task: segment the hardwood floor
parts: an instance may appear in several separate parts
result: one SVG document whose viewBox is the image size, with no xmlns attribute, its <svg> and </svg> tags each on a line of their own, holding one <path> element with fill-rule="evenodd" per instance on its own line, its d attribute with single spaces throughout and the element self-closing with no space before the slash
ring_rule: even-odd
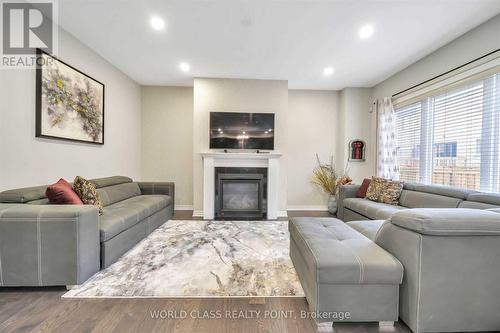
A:
<svg viewBox="0 0 500 333">
<path fill-rule="evenodd" d="M 306 301 L 302 298 L 258 298 L 254 299 L 242 298 L 176 299 L 122 299 L 100 300 L 69 300 L 61 299 L 61 295 L 65 292 L 65 288 L 7 288 L 0 291 L 0 332 L 6 333 L 15 332 L 190 332 L 334 332 L 329 326 L 317 326 L 312 319 L 300 319 L 300 311 L 307 311 Z M 396 322 L 394 327 L 379 327 L 377 323 L 358 324 L 336 323 L 335 332 L 353 332 L 360 333 L 383 332 L 411 332 L 403 325 Z M 202 318 L 211 311 L 219 311 L 223 319 Z M 282 315 L 275 319 L 270 317 L 280 314 Z M 168 313 L 173 318 L 164 318 Z M 155 314 L 160 318 L 154 318 L 151 313 Z M 237 318 L 246 314 L 246 318 Z M 259 317 L 255 314 L 260 311 Z"/>
<path fill-rule="evenodd" d="M 332 215 L 327 211 L 289 211 L 287 212 L 288 218 L 285 219 L 296 217 L 334 217 L 336 216 Z"/>
<path fill-rule="evenodd" d="M 290 218 L 297 217 L 335 217 L 326 211 L 287 211 L 288 217 L 288 218 L 281 218 L 279 219 L 282 220 L 288 220 L 289 217 Z M 173 218 L 175 220 L 200 220 L 203 218 L 193 217 L 192 215 L 192 211 L 188 210 L 184 210 L 180 211 L 175 211 Z"/>
<path fill-rule="evenodd" d="M 0 288 L 0 332 L 172 332 L 328 332 L 357 333 L 390 332 L 411 332 L 404 324 L 398 322 L 392 327 L 383 326 L 379 328 L 378 323 L 353 324 L 349 323 L 337 323 L 333 327 L 323 325 L 317 326 L 312 319 L 301 318 L 301 311 L 308 311 L 306 298 L 215 298 L 193 299 L 142 299 L 72 300 L 60 299 L 65 292 L 65 288 Z M 290 212 L 288 216 L 328 216 L 328 212 Z M 192 213 L 187 211 L 176 211 L 174 219 L 191 219 Z M 222 319 L 203 318 L 207 315 L 221 316 Z"/>
</svg>

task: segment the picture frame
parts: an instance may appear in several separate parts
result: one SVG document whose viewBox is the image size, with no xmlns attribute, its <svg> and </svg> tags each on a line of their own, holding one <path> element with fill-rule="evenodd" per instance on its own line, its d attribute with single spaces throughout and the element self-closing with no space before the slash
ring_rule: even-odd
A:
<svg viewBox="0 0 500 333">
<path fill-rule="evenodd" d="M 364 162 L 365 160 L 365 153 L 366 145 L 365 141 L 358 139 L 354 139 L 349 142 L 349 148 L 348 146 L 349 154 L 349 159 L 347 159 L 351 162 Z"/>
<path fill-rule="evenodd" d="M 104 145 L 105 115 L 105 85 L 101 82 L 59 59 L 37 48 L 36 89 L 36 106 L 35 137 L 77 142 Z"/>
</svg>

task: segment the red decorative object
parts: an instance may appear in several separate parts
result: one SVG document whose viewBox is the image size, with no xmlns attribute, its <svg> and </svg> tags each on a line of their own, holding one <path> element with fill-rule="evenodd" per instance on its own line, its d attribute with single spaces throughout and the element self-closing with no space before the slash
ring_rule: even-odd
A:
<svg viewBox="0 0 500 333">
<path fill-rule="evenodd" d="M 50 203 L 55 204 L 66 204 L 83 205 L 83 203 L 76 193 L 73 190 L 71 185 L 65 180 L 61 178 L 58 182 L 47 187 L 46 193 L 47 199 L 48 197 Z"/>
<path fill-rule="evenodd" d="M 371 182 L 371 179 L 367 178 L 365 178 L 362 183 L 356 194 L 357 197 L 360 198 L 364 198 L 366 197 L 366 193 L 369 186 Z"/>
<path fill-rule="evenodd" d="M 356 139 L 357 140 L 352 140 L 349 145 L 349 161 L 364 161 L 365 159 L 365 147 L 366 145 L 364 141 Z"/>
</svg>

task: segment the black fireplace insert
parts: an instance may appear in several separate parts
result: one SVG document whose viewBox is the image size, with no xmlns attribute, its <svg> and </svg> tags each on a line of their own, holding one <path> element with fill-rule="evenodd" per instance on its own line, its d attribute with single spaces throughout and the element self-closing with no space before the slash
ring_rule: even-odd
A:
<svg viewBox="0 0 500 333">
<path fill-rule="evenodd" d="M 266 210 L 267 196 L 266 192 L 267 186 L 267 168 L 232 168 L 216 168 L 215 177 L 216 184 L 215 189 L 215 219 L 265 219 L 266 215 Z"/>
</svg>

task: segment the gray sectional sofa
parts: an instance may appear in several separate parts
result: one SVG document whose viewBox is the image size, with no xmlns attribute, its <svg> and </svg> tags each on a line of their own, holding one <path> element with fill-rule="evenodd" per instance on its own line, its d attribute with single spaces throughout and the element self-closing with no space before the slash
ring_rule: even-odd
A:
<svg viewBox="0 0 500 333">
<path fill-rule="evenodd" d="M 41 186 L 10 190 L 0 193 L 0 286 L 32 286 L 77 285 L 82 283 L 99 270 L 112 264 L 122 255 L 150 233 L 173 216 L 175 188 L 173 183 L 163 182 L 133 182 L 129 177 L 115 176 L 91 180 L 96 186 L 104 207 L 104 213 L 100 217 L 96 207 L 87 205 L 52 205 L 45 196 L 46 186 Z"/>
<path fill-rule="evenodd" d="M 437 185 L 427 185 L 415 183 L 404 183 L 403 190 L 398 205 L 393 205 L 370 201 L 370 200 L 356 197 L 356 193 L 360 185 L 345 185 L 340 187 L 339 194 L 337 217 L 345 221 L 368 220 L 383 220 L 387 219 L 395 213 L 401 210 L 412 208 L 464 208 L 483 209 L 500 208 L 500 194 L 492 194 Z"/>
<path fill-rule="evenodd" d="M 398 206 L 387 205 L 355 197 L 358 186 L 350 185 L 341 187 L 338 216 L 346 222 L 333 218 L 303 218 L 290 220 L 290 250 L 291 258 L 303 287 L 311 310 L 317 312 L 351 311 L 350 321 L 392 321 L 401 318 L 414 333 L 429 332 L 500 331 L 500 283 L 500 195 L 483 193 L 440 186 L 415 184 L 406 184 Z M 342 320 L 321 319 L 318 321 L 346 321 Z"/>
<path fill-rule="evenodd" d="M 290 221 L 290 255 L 304 290 L 311 312 L 320 313 L 317 321 L 380 321 L 395 321 L 399 316 L 415 333 L 430 332 L 459 332 L 500 331 L 500 317 L 497 312 L 500 307 L 500 267 L 498 257 L 500 253 L 500 209 L 484 210 L 461 208 L 418 208 L 398 211 L 387 220 L 372 220 L 345 222 L 334 218 L 295 218 Z M 339 313 L 349 312 L 349 318 L 334 315 Z"/>
<path fill-rule="evenodd" d="M 379 224 L 379 228 L 371 239 L 378 245 L 396 257 L 404 266 L 404 276 L 400 289 L 399 316 L 411 329 L 414 333 L 429 332 L 463 332 L 500 331 L 500 283 L 500 210 L 484 210 L 461 208 L 456 209 L 444 208 L 431 209 L 427 208 L 401 210 L 386 221 L 372 221 L 350 222 L 346 224 L 358 231 L 363 232 L 359 225 Z"/>
</svg>

